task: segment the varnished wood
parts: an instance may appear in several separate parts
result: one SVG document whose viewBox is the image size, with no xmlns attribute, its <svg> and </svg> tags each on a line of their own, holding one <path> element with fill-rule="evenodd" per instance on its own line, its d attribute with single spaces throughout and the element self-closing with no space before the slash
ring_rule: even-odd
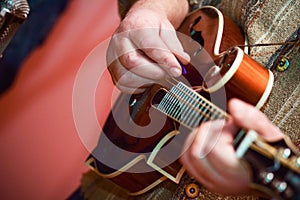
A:
<svg viewBox="0 0 300 200">
<path fill-rule="evenodd" d="M 177 161 L 180 156 L 183 143 L 188 135 L 190 130 L 171 119 L 167 117 L 157 110 L 153 109 L 151 104 L 153 97 L 159 89 L 168 89 L 168 86 L 155 85 L 142 94 L 135 95 L 121 94 L 115 104 L 113 109 L 108 117 L 100 137 L 99 143 L 87 161 L 87 164 L 100 175 L 109 179 L 126 190 L 129 194 L 137 195 L 147 191 L 166 179 L 166 177 L 178 183 L 185 168 Z M 240 44 L 245 44 L 244 35 L 237 25 L 219 13 L 215 8 L 209 7 L 205 7 L 196 11 L 187 17 L 179 29 L 179 31 L 189 36 L 191 26 L 200 15 L 201 19 L 199 23 L 195 24 L 194 29 L 201 32 L 204 39 L 204 48 L 212 58 L 213 64 L 220 63 L 220 54 L 233 46 Z M 241 67 L 226 86 L 227 95 L 231 98 L 238 97 L 254 105 L 256 104 L 263 90 L 264 85 L 268 78 L 268 76 L 265 71 L 257 68 L 257 63 L 245 56 L 242 60 Z M 202 67 L 201 66 L 185 65 L 187 72 L 183 77 L 193 86 L 198 86 L 202 84 L 203 78 L 202 73 L 206 73 L 209 69 L 198 69 Z M 159 151 L 154 159 L 149 164 L 149 158 L 152 152 L 166 135 L 177 129 L 181 133 L 168 139 L 165 144 L 160 147 L 162 149 L 166 146 L 171 147 L 176 159 L 172 160 L 165 151 Z M 253 81 L 260 77 L 252 77 L 251 73 L 254 76 L 261 76 L 261 85 L 259 88 L 250 88 Z M 112 166 L 102 161 L 111 159 L 118 161 L 116 165 Z M 131 171 L 133 169 L 144 169 L 147 171 L 135 173 Z M 153 168 L 153 164 L 160 166 L 162 170 L 158 171 Z M 202 91 L 201 95 L 210 98 L 208 92 Z M 233 58 L 228 60 L 228 63 L 232 63 L 235 59 L 234 55 Z M 220 19 L 224 20 L 224 24 L 220 28 Z M 120 152 L 114 151 L 114 146 L 119 148 Z M 189 48 L 188 44 L 183 44 L 184 48 Z M 220 37 L 220 29 L 224 29 L 223 30 Z M 143 137 L 148 134 L 149 132 L 151 136 Z M 220 39 L 219 44 L 215 43 Z M 226 74 L 225 67 L 223 73 Z M 220 48 L 216 47 L 220 44 Z"/>
</svg>

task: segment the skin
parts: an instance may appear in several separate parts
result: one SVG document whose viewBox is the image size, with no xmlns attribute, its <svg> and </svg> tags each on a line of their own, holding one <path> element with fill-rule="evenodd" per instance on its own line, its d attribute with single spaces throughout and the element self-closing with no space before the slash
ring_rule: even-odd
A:
<svg viewBox="0 0 300 200">
<path fill-rule="evenodd" d="M 167 75 L 177 77 L 181 75 L 181 67 L 178 60 L 185 64 L 189 62 L 190 58 L 184 51 L 179 41 L 176 36 L 175 31 L 185 17 L 188 12 L 188 4 L 186 0 L 140 0 L 133 5 L 115 32 L 110 42 L 107 54 L 107 58 L 108 68 L 115 84 L 122 92 L 129 93 L 139 93 L 144 91 L 147 86 L 162 79 Z M 269 121 L 263 113 L 253 107 L 238 100 L 234 99 L 229 102 L 229 111 L 232 117 L 227 121 L 213 121 L 207 122 L 195 129 L 185 143 L 183 155 L 180 160 L 190 174 L 208 189 L 212 191 L 227 194 L 239 194 L 248 192 L 249 177 L 247 172 L 242 164 L 236 157 L 232 143 L 234 138 L 234 134 L 238 127 L 255 130 L 269 141 L 274 141 L 282 138 L 283 134 Z M 218 140 L 209 140 L 209 137 L 219 136 Z M 215 143 L 208 142 L 215 141 Z"/>
<path fill-rule="evenodd" d="M 248 130 L 254 130 L 263 137 L 266 141 L 276 141 L 283 138 L 283 134 L 277 127 L 273 125 L 263 113 L 251 105 L 237 99 L 233 99 L 229 101 L 229 111 L 231 115 L 231 119 L 227 121 L 212 121 L 205 123 L 191 133 L 185 144 L 183 156 L 181 157 L 181 161 L 191 175 L 208 189 L 214 192 L 225 194 L 244 194 L 249 192 L 249 175 L 241 161 L 236 158 L 234 149 L 232 144 L 234 139 L 234 134 L 239 127 Z"/>
<path fill-rule="evenodd" d="M 186 0 L 176 0 L 178 1 L 166 0 L 162 1 L 158 0 L 140 0 L 135 3 L 117 29 L 112 38 L 107 55 L 108 68 L 111 74 L 113 80 L 117 87 L 124 92 L 129 93 L 139 93 L 145 90 L 143 85 L 149 85 L 161 79 L 167 74 L 176 77 L 181 75 L 181 67 L 177 59 L 186 65 L 190 58 L 184 51 L 176 35 L 175 29 L 178 27 L 188 12 L 188 5 Z"/>
</svg>

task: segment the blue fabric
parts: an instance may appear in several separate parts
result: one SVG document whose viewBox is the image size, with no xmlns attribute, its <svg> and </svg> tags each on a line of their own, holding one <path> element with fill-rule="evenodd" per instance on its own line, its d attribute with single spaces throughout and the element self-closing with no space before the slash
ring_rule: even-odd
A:
<svg viewBox="0 0 300 200">
<path fill-rule="evenodd" d="M 30 52 L 43 42 L 59 16 L 65 8 L 69 0 L 28 0 L 30 8 L 30 12 L 27 20 L 21 26 L 12 40 L 4 52 L 3 57 L 0 61 L 0 94 L 7 90 L 13 82 L 16 75 L 20 67 Z"/>
</svg>

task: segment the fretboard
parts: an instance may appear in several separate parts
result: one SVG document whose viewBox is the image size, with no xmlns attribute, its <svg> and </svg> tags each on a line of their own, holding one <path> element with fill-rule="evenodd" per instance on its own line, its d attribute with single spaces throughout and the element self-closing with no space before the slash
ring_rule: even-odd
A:
<svg viewBox="0 0 300 200">
<path fill-rule="evenodd" d="M 209 120 L 222 119 L 226 118 L 226 113 L 214 105 L 196 92 L 180 82 L 171 88 L 164 96 L 160 102 L 157 106 L 157 109 L 165 114 L 170 117 L 189 128 L 196 128 L 199 124 Z"/>
</svg>

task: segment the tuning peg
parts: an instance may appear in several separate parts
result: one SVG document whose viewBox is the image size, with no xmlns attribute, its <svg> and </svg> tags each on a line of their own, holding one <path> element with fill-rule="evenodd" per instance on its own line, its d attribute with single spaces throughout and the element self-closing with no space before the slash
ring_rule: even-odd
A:
<svg viewBox="0 0 300 200">
<path fill-rule="evenodd" d="M 274 178 L 274 174 L 271 172 L 261 172 L 260 175 L 261 179 L 263 180 L 264 184 L 269 184 Z"/>
<path fill-rule="evenodd" d="M 294 164 L 292 165 L 299 169 L 300 167 L 300 157 L 293 156 L 291 159 L 291 163 Z"/>
<path fill-rule="evenodd" d="M 287 183 L 285 182 L 278 181 L 274 181 L 273 184 L 277 191 L 280 193 L 284 192 L 287 188 Z"/>
<path fill-rule="evenodd" d="M 285 159 L 289 158 L 292 152 L 291 151 L 289 148 L 285 148 L 282 152 L 282 157 Z"/>
<path fill-rule="evenodd" d="M 296 161 L 296 167 L 299 168 L 300 168 L 300 157 L 298 157 Z"/>
<path fill-rule="evenodd" d="M 273 188 L 280 197 L 283 197 L 283 199 L 290 199 L 293 197 L 294 193 L 294 192 L 291 187 L 289 187 L 288 183 L 284 181 L 281 181 L 276 178 L 274 173 L 270 172 L 266 172 L 264 171 L 259 174 L 263 184 L 268 187 Z M 299 160 L 300 162 L 300 159 Z"/>
<path fill-rule="evenodd" d="M 294 195 L 294 194 L 293 190 L 289 187 L 287 183 L 283 181 L 274 180 L 272 184 L 273 186 L 277 191 L 283 199 L 292 199 Z"/>
</svg>

